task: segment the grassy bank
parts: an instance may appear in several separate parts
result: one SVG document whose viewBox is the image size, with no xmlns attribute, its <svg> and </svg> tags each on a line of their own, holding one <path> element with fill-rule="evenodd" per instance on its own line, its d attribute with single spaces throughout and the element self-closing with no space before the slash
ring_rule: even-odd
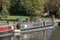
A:
<svg viewBox="0 0 60 40">
<path fill-rule="evenodd" d="M 9 16 L 8 15 L 7 20 L 16 20 L 18 18 L 22 18 L 22 20 L 27 20 L 25 19 L 30 17 L 27 16 Z M 0 20 L 0 23 L 6 23 L 8 21 L 4 20 Z M 14 24 L 14 21 L 10 21 L 10 23 Z"/>
<path fill-rule="evenodd" d="M 30 17 L 27 16 L 9 16 L 8 15 L 7 20 L 16 20 L 18 18 L 22 18 L 23 20 L 27 20 L 25 19 Z"/>
</svg>

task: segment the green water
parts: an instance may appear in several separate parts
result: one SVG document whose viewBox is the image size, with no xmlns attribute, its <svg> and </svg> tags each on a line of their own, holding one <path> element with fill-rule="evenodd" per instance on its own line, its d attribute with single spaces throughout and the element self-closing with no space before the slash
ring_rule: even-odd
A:
<svg viewBox="0 0 60 40">
<path fill-rule="evenodd" d="M 60 27 L 59 25 L 57 29 L 56 27 L 56 29 L 53 33 L 49 40 L 60 40 Z"/>
<path fill-rule="evenodd" d="M 0 40 L 60 40 L 60 25 L 58 28 L 49 30 L 41 31 L 35 32 L 31 33 L 33 32 L 29 33 L 25 33 L 17 36 L 15 35 L 13 35 L 5 37 L 0 37 Z"/>
<path fill-rule="evenodd" d="M 1 37 L 0 40 L 48 40 L 51 35 L 52 34 L 54 30 L 52 28 L 51 30 L 41 31 L 35 32 L 31 33 L 33 32 L 29 33 L 25 33 L 17 36 L 14 35 L 6 37 Z"/>
</svg>

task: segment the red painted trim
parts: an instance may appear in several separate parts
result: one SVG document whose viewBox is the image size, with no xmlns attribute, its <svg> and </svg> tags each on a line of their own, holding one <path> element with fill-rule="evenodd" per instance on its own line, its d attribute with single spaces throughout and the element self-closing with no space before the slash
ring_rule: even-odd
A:
<svg viewBox="0 0 60 40">
<path fill-rule="evenodd" d="M 0 32 L 4 32 L 4 27 L 2 26 L 0 26 Z"/>
<path fill-rule="evenodd" d="M 7 30 L 12 30 L 12 26 L 9 25 L 7 28 Z"/>
</svg>

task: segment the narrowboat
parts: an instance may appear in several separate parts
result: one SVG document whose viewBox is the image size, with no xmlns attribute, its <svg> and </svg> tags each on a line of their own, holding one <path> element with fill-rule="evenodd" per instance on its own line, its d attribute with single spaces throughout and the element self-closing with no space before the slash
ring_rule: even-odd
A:
<svg viewBox="0 0 60 40">
<path fill-rule="evenodd" d="M 19 29 L 16 29 L 13 31 L 22 33 L 31 32 L 40 31 L 50 29 L 52 29 L 57 26 L 57 23 L 55 23 L 52 21 L 48 22 L 36 22 L 24 23 L 20 23 Z"/>
<path fill-rule="evenodd" d="M 8 36 L 13 34 L 13 31 L 14 29 L 12 25 L 0 25 L 0 37 Z"/>
</svg>

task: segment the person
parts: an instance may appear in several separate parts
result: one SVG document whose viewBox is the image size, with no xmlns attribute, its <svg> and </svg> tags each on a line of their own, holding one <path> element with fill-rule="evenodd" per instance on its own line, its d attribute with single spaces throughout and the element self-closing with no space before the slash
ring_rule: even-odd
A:
<svg viewBox="0 0 60 40">
<path fill-rule="evenodd" d="M 7 24 L 10 24 L 9 20 L 7 20 Z"/>
<path fill-rule="evenodd" d="M 21 22 L 21 19 L 17 18 L 16 21 L 17 23 Z"/>
<path fill-rule="evenodd" d="M 21 17 L 19 20 L 21 23 L 23 21 Z"/>
<path fill-rule="evenodd" d="M 40 15 L 38 18 L 38 22 L 41 22 L 42 20 Z"/>
<path fill-rule="evenodd" d="M 43 21 L 43 27 L 45 27 L 45 21 Z"/>
<path fill-rule="evenodd" d="M 20 27 L 20 23 L 17 23 L 16 26 L 17 29 L 21 28 Z"/>
<path fill-rule="evenodd" d="M 29 20 L 30 19 L 26 18 L 26 22 L 29 22 Z"/>
<path fill-rule="evenodd" d="M 26 23 L 28 20 L 28 18 L 26 18 Z"/>
<path fill-rule="evenodd" d="M 19 19 L 19 18 L 17 18 L 16 20 L 18 23 Z"/>
</svg>

